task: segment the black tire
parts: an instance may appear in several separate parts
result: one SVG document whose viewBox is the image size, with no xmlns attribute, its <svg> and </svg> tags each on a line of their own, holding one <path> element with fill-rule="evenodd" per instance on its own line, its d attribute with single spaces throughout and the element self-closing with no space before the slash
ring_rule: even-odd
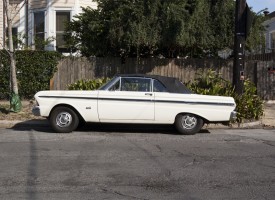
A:
<svg viewBox="0 0 275 200">
<path fill-rule="evenodd" d="M 75 130 L 78 126 L 79 122 L 79 118 L 77 114 L 71 109 L 67 107 L 61 106 L 60 107 L 56 107 L 52 112 L 50 116 L 50 123 L 52 127 L 56 132 L 61 133 L 69 133 Z"/>
<path fill-rule="evenodd" d="M 188 135 L 194 134 L 200 131 L 204 123 L 202 119 L 199 117 L 195 115 L 191 114 L 180 114 L 176 117 L 175 122 L 175 126 L 179 133 L 183 134 Z"/>
</svg>

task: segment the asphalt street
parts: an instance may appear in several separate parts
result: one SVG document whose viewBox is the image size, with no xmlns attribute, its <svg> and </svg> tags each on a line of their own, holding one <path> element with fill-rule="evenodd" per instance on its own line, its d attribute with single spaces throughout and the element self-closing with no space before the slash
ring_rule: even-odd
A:
<svg viewBox="0 0 275 200">
<path fill-rule="evenodd" d="M 270 200 L 275 198 L 275 129 L 222 129 L 204 130 L 198 134 L 190 136 L 178 135 L 172 127 L 151 127 L 135 126 L 124 128 L 120 126 L 115 127 L 102 125 L 98 127 L 89 127 L 70 134 L 53 134 L 50 128 L 37 126 L 31 127 L 15 127 L 10 129 L 0 128 L 0 199 L 26 199 L 30 200 L 41 199 L 112 199 L 186 199 L 197 200 L 244 199 Z"/>
</svg>

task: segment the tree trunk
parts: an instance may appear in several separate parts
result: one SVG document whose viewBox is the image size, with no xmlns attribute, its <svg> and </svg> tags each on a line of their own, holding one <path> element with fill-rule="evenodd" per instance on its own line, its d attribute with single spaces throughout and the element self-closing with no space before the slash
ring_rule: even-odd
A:
<svg viewBox="0 0 275 200">
<path fill-rule="evenodd" d="M 6 4 L 5 6 L 6 10 L 7 21 L 8 31 L 8 49 L 10 60 L 10 104 L 10 110 L 16 112 L 17 112 L 21 111 L 21 107 L 22 107 L 19 96 L 18 89 L 18 84 L 16 74 L 16 62 L 14 50 L 12 32 L 12 18 L 11 11 L 9 5 L 10 5 L 9 0 L 5 0 Z"/>
</svg>

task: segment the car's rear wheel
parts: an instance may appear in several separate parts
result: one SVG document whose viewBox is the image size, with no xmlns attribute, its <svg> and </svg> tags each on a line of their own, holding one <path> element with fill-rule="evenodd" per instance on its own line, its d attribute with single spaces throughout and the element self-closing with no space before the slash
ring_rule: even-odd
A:
<svg viewBox="0 0 275 200">
<path fill-rule="evenodd" d="M 193 134 L 194 134 L 200 131 L 203 125 L 203 120 L 199 117 L 195 115 L 191 114 L 180 114 L 176 117 L 175 122 L 175 126 L 179 133 L 188 135 Z"/>
<path fill-rule="evenodd" d="M 63 133 L 68 133 L 74 131 L 77 127 L 79 123 L 79 119 L 76 113 L 70 108 L 62 106 L 58 107 L 56 107 L 52 112 L 50 118 L 50 123 L 52 127 L 56 132 Z"/>
</svg>

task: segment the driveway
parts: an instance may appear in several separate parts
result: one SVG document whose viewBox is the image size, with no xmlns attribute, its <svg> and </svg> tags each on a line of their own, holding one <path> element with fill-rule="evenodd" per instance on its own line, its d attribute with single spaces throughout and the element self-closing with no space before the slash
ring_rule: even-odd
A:
<svg viewBox="0 0 275 200">
<path fill-rule="evenodd" d="M 115 131 L 113 126 L 102 126 L 100 127 L 87 127 L 80 131 L 69 134 L 56 134 L 46 127 L 22 127 L 10 129 L 0 129 L 0 193 L 1 199 L 99 199 L 188 199 L 198 200 L 242 199 L 274 199 L 275 193 L 275 130 L 252 129 L 242 130 L 221 129 L 205 130 L 198 134 L 190 136 L 177 135 L 171 126 L 158 128 L 154 127 L 131 126 L 126 128 L 116 127 L 119 131 Z"/>
</svg>

